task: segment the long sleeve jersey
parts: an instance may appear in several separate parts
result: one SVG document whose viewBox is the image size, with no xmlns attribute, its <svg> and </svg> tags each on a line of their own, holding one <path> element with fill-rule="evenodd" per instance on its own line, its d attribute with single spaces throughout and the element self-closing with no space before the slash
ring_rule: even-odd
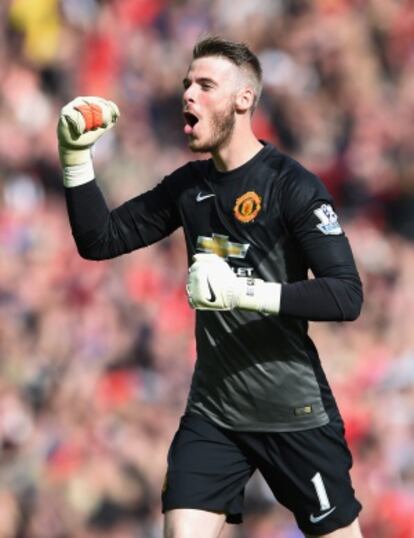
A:
<svg viewBox="0 0 414 538">
<path fill-rule="evenodd" d="M 359 314 L 362 302 L 362 287 L 348 241 L 340 226 L 330 195 L 321 181 L 298 163 L 268 143 L 252 159 L 237 169 L 223 173 L 218 172 L 211 160 L 190 162 L 163 179 L 155 188 L 110 211 L 95 181 L 66 190 L 68 209 L 73 233 L 80 255 L 95 260 L 111 258 L 154 243 L 182 226 L 184 232 L 189 264 L 196 252 L 212 252 L 224 258 L 238 276 L 257 278 L 282 284 L 280 314 L 272 315 L 239 310 L 225 311 L 197 311 L 196 320 L 197 359 L 187 405 L 187 412 L 205 415 L 222 427 L 243 431 L 291 431 L 313 428 L 327 423 L 338 411 L 315 347 L 308 335 L 308 321 L 353 321 Z M 315 278 L 307 277 L 310 269 Z"/>
</svg>

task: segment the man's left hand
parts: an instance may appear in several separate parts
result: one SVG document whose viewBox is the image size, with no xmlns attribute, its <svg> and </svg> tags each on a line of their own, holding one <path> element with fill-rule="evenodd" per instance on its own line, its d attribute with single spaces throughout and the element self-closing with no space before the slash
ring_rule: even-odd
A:
<svg viewBox="0 0 414 538">
<path fill-rule="evenodd" d="M 186 288 L 189 302 L 192 308 L 203 310 L 230 310 L 236 306 L 235 297 L 235 291 L 237 283 L 237 277 L 223 258 L 221 258 L 215 254 L 206 254 L 197 254 L 193 257 L 194 261 L 190 268 Z"/>
<path fill-rule="evenodd" d="M 204 253 L 194 255 L 194 262 L 190 268 L 186 289 L 190 305 L 197 310 L 229 310 L 236 308 L 268 314 L 278 314 L 280 306 L 281 284 L 266 282 L 260 279 L 237 277 L 225 260 L 215 254 Z"/>
</svg>

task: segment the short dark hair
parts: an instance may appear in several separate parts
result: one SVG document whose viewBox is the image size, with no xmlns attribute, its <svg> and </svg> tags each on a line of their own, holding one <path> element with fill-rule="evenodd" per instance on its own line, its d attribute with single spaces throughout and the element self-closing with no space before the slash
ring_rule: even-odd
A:
<svg viewBox="0 0 414 538">
<path fill-rule="evenodd" d="M 245 43 L 227 40 L 218 36 L 211 36 L 197 42 L 193 49 L 193 59 L 196 59 L 207 56 L 223 56 L 239 67 L 248 66 L 255 74 L 260 83 L 262 79 L 262 70 L 260 62 L 255 54 L 251 52 L 251 51 Z"/>
<path fill-rule="evenodd" d="M 261 93 L 262 81 L 262 68 L 259 60 L 256 55 L 252 52 L 246 44 L 241 42 L 230 41 L 218 36 L 209 36 L 197 42 L 193 49 L 193 60 L 204 57 L 211 56 L 218 56 L 226 58 L 234 64 L 249 71 L 253 75 L 257 82 L 255 86 L 256 95 L 255 104 L 256 105 Z"/>
</svg>

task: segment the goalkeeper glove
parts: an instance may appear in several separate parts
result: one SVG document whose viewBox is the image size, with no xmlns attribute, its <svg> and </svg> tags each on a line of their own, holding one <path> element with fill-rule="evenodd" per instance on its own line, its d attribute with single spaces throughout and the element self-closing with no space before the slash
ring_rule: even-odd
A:
<svg viewBox="0 0 414 538">
<path fill-rule="evenodd" d="M 77 97 L 62 108 L 59 119 L 57 131 L 60 161 L 63 167 L 64 183 L 66 187 L 76 187 L 95 178 L 91 155 L 91 147 L 103 134 L 113 127 L 119 116 L 119 110 L 115 103 L 99 97 Z"/>
<path fill-rule="evenodd" d="M 205 254 L 194 255 L 194 263 L 190 266 L 186 290 L 189 302 L 192 308 L 200 310 L 230 310 L 235 308 L 271 314 L 279 314 L 281 290 L 281 284 L 265 282 L 260 279 L 237 277 L 225 260 L 215 254 Z"/>
</svg>

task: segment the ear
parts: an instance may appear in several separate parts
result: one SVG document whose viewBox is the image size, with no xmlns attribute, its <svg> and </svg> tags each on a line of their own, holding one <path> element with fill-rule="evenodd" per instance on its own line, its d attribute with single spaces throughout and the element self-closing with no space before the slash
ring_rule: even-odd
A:
<svg viewBox="0 0 414 538">
<path fill-rule="evenodd" d="M 245 87 L 238 92 L 236 96 L 235 105 L 236 112 L 240 113 L 244 113 L 253 107 L 255 96 L 253 90 L 249 87 Z"/>
</svg>

